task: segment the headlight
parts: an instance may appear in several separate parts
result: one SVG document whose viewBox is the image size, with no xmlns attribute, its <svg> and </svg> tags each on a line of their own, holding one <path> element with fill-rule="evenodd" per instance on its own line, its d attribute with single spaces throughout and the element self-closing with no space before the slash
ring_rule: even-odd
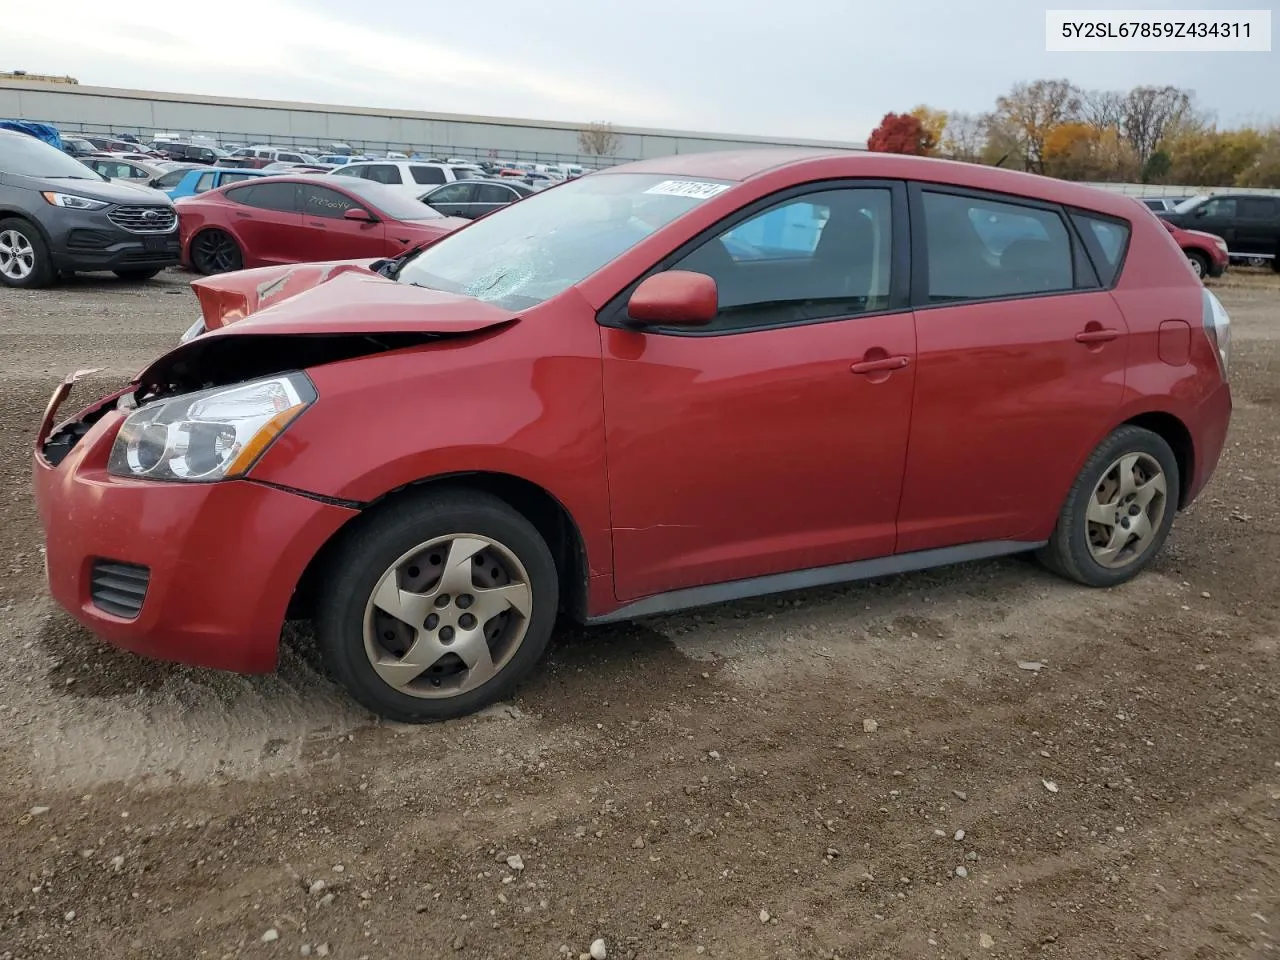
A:
<svg viewBox="0 0 1280 960">
<path fill-rule="evenodd" d="M 164 399 L 141 407 L 128 416 L 117 435 L 109 459 L 108 472 L 121 476 L 173 481 L 215 481 L 244 475 L 275 439 L 317 398 L 314 388 L 305 374 L 296 373 Z"/>
<path fill-rule="evenodd" d="M 183 333 L 179 342 L 184 344 L 196 338 L 205 332 L 205 324 L 203 318 L 199 318 Z"/>
<path fill-rule="evenodd" d="M 77 196 L 54 192 L 42 192 L 43 198 L 49 203 L 56 206 L 72 209 L 85 210 L 98 210 L 109 206 L 107 202 Z"/>
<path fill-rule="evenodd" d="M 1228 252 L 1228 246 L 1225 240 L 1219 237 L 1215 237 L 1214 241 L 1216 245 L 1224 254 Z"/>
</svg>

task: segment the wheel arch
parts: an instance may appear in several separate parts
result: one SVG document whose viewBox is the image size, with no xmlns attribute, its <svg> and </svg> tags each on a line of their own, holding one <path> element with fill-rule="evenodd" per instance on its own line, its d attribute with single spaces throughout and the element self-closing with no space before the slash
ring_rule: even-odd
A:
<svg viewBox="0 0 1280 960">
<path fill-rule="evenodd" d="M 52 237 L 41 222 L 30 213 L 16 207 L 0 206 L 0 220 L 11 219 L 19 219 L 32 225 L 38 231 L 46 245 L 52 250 Z"/>
<path fill-rule="evenodd" d="M 552 552 L 559 580 L 562 611 L 575 620 L 584 621 L 587 615 L 588 567 L 585 542 L 578 524 L 564 504 L 542 486 L 512 474 L 486 471 L 463 471 L 420 479 L 387 492 L 364 505 L 358 515 L 347 522 L 319 549 L 302 573 L 290 604 L 288 619 L 300 619 L 310 617 L 320 577 L 333 551 L 360 525 L 394 504 L 442 490 L 483 492 L 501 500 L 533 524 Z"/>
<path fill-rule="evenodd" d="M 1130 425 L 1146 429 L 1160 436 L 1172 449 L 1178 466 L 1180 483 L 1178 510 L 1183 509 L 1187 504 L 1195 463 L 1194 441 L 1190 431 L 1184 422 L 1178 417 L 1166 411 L 1150 411 L 1133 415 L 1119 426 Z"/>
</svg>

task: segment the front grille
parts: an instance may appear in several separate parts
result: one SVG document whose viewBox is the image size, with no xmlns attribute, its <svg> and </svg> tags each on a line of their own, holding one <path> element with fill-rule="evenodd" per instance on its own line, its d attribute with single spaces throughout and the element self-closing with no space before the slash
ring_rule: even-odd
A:
<svg viewBox="0 0 1280 960">
<path fill-rule="evenodd" d="M 173 208 L 165 206 L 117 206 L 108 215 L 110 220 L 124 229 L 136 233 L 165 233 L 173 230 L 177 222 L 176 213 Z"/>
<path fill-rule="evenodd" d="M 107 613 L 125 619 L 137 618 L 144 602 L 149 582 L 149 567 L 101 559 L 95 559 L 92 565 L 90 583 L 90 596 L 95 606 Z"/>
</svg>

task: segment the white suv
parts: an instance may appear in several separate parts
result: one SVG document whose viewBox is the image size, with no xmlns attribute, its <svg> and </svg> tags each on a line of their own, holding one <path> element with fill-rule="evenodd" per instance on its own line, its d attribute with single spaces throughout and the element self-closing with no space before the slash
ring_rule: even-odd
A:
<svg viewBox="0 0 1280 960">
<path fill-rule="evenodd" d="M 374 160 L 348 163 L 329 172 L 326 176 L 358 177 L 375 181 L 400 189 L 416 199 L 429 187 L 464 179 L 474 179 L 484 177 L 483 171 L 473 165 L 401 160 Z"/>
</svg>

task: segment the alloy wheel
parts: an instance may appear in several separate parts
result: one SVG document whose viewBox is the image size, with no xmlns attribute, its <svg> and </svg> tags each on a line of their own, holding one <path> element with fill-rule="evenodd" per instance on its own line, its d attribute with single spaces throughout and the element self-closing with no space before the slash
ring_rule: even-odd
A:
<svg viewBox="0 0 1280 960">
<path fill-rule="evenodd" d="M 399 693 L 421 698 L 448 698 L 476 689 L 500 672 L 515 654 L 527 635 L 532 607 L 532 591 L 527 571 L 512 551 L 491 538 L 469 533 L 437 538 L 408 550 L 383 573 L 367 603 L 364 618 L 364 646 L 371 665 L 380 678 Z"/>
<path fill-rule="evenodd" d="M 1129 453 L 1116 460 L 1104 473 L 1095 488 L 1089 502 L 1087 516 L 1087 534 L 1090 553 L 1099 565 L 1111 569 L 1123 568 L 1144 555 L 1154 541 L 1164 521 L 1167 508 L 1167 482 L 1163 469 L 1155 457 L 1145 453 Z"/>
<path fill-rule="evenodd" d="M 1199 258 L 1195 256 L 1190 256 L 1188 259 L 1193 271 L 1197 277 L 1203 279 L 1205 271 L 1203 264 Z"/>
<path fill-rule="evenodd" d="M 194 240 L 195 246 L 193 259 L 198 267 L 206 273 L 220 273 L 238 270 L 241 265 L 241 256 L 234 239 L 221 231 L 211 230 L 201 234 Z"/>
<path fill-rule="evenodd" d="M 8 230 L 0 233 L 0 273 L 11 280 L 18 281 L 27 279 L 35 269 L 36 252 L 28 237 L 16 230 Z"/>
</svg>

